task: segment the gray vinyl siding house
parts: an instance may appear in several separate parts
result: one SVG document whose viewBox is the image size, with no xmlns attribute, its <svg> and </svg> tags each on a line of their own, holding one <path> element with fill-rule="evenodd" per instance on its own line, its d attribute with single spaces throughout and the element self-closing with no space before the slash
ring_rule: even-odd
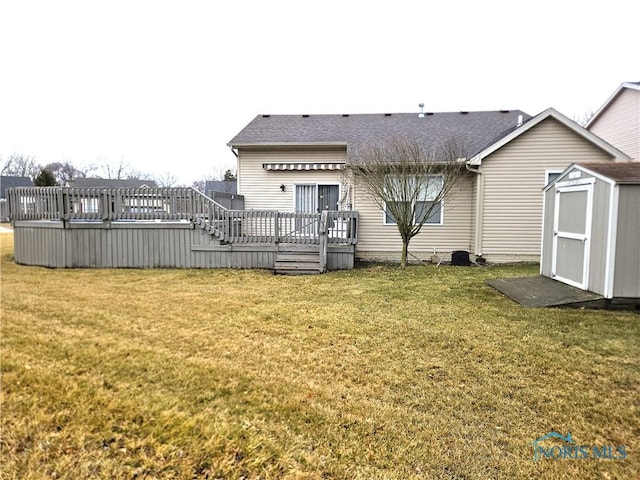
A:
<svg viewBox="0 0 640 480">
<path fill-rule="evenodd" d="M 640 298 L 640 249 L 638 245 L 640 237 L 640 163 L 583 163 L 571 165 L 553 182 L 544 189 L 545 201 L 541 274 L 576 287 L 599 294 L 608 299 L 617 298 Z"/>
<path fill-rule="evenodd" d="M 335 115 L 258 115 L 228 143 L 238 158 L 238 193 L 245 197 L 245 209 L 266 208 L 293 212 L 308 209 L 358 210 L 359 214 L 359 232 L 355 258 L 366 260 L 398 260 L 402 244 L 396 226 L 385 223 L 385 215 L 351 174 L 349 164 L 359 146 L 370 143 L 383 143 L 398 136 L 416 139 L 426 151 L 435 153 L 444 140 L 452 138 L 464 145 L 461 161 L 466 164 L 467 173 L 457 186 L 455 194 L 441 205 L 441 221 L 436 224 L 425 224 L 421 232 L 411 240 L 409 250 L 414 259 L 430 259 L 434 254 L 447 261 L 452 251 L 463 250 L 491 262 L 540 261 L 543 202 L 542 190 L 552 178 L 573 163 L 582 161 L 597 162 L 630 161 L 625 154 L 553 109 L 549 109 L 533 117 L 519 110 L 466 112 Z M 320 195 L 332 191 L 330 205 L 321 205 Z"/>
</svg>

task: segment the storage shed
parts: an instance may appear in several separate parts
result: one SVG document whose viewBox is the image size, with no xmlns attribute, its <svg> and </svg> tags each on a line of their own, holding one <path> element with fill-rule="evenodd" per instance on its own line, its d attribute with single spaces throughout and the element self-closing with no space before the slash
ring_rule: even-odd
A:
<svg viewBox="0 0 640 480">
<path fill-rule="evenodd" d="M 577 163 L 571 165 L 544 189 L 543 237 L 542 241 L 541 274 L 570 285 L 602 295 L 605 299 L 622 298 L 640 299 L 640 163 Z"/>
</svg>

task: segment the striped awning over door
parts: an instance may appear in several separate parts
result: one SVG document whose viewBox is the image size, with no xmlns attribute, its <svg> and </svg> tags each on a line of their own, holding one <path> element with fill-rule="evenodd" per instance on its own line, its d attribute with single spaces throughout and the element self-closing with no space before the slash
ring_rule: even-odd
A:
<svg viewBox="0 0 640 480">
<path fill-rule="evenodd" d="M 320 171 L 325 170 L 329 171 L 334 170 L 344 170 L 346 164 L 337 162 L 324 162 L 322 163 L 263 163 L 263 169 L 270 171 Z"/>
</svg>

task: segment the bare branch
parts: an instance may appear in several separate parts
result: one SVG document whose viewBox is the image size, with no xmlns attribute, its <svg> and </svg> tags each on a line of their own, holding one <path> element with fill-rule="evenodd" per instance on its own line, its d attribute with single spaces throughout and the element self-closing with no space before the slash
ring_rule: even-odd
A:
<svg viewBox="0 0 640 480">
<path fill-rule="evenodd" d="M 159 187 L 174 187 L 178 180 L 178 176 L 170 172 L 165 172 L 159 175 L 154 178 Z"/>
<path fill-rule="evenodd" d="M 33 180 L 39 173 L 41 170 L 41 166 L 35 161 L 35 157 L 21 154 L 13 153 L 7 160 L 2 167 L 1 174 L 5 176 L 13 176 L 28 177 Z"/>
</svg>

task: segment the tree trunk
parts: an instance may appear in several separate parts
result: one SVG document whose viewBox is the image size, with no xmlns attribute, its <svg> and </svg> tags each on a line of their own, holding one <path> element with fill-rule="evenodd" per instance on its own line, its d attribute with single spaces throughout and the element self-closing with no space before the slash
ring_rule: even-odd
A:
<svg viewBox="0 0 640 480">
<path fill-rule="evenodd" d="M 402 241 L 403 242 L 402 246 L 402 250 L 400 262 L 401 267 L 404 268 L 407 266 L 407 258 L 408 246 L 410 238 L 403 238 Z"/>
</svg>

